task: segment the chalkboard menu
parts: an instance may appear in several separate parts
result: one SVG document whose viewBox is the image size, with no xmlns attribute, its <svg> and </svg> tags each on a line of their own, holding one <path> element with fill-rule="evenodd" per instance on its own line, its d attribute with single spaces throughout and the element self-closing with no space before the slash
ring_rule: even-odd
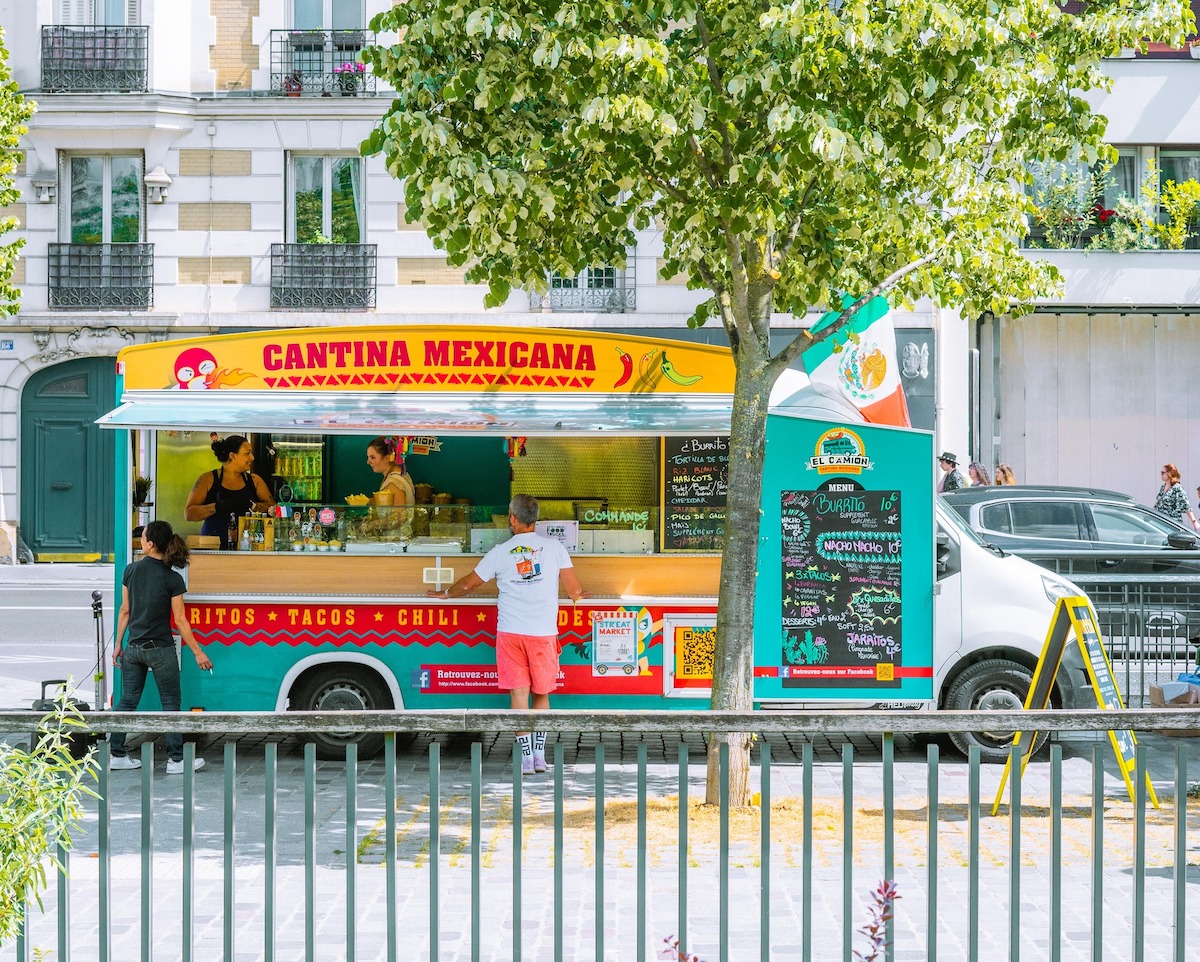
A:
<svg viewBox="0 0 1200 962">
<path fill-rule="evenodd" d="M 727 437 L 711 436 L 707 437 L 668 437 L 663 439 L 663 498 L 661 548 L 665 550 L 721 551 L 726 518 L 727 484 L 729 450 Z"/>
<path fill-rule="evenodd" d="M 782 632 L 784 687 L 865 687 L 885 689 L 900 687 L 899 672 L 902 662 L 900 499 L 898 491 L 866 491 L 853 481 L 842 479 L 828 482 L 820 491 L 781 491 Z"/>
</svg>

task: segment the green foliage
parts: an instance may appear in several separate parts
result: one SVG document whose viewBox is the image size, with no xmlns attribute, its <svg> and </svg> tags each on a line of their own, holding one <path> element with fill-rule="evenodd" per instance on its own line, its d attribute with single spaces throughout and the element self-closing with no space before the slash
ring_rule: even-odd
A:
<svg viewBox="0 0 1200 962">
<path fill-rule="evenodd" d="M 31 750 L 0 742 L 0 945 L 12 941 L 19 932 L 21 907 L 31 899 L 41 906 L 41 891 L 48 885 L 46 866 L 62 870 L 56 856 L 57 845 L 71 846 L 70 834 L 82 815 L 81 796 L 95 793 L 84 783 L 94 777 L 95 765 L 90 753 L 83 759 L 74 758 L 69 751 L 68 737 L 85 729 L 83 719 L 62 695 L 54 711 L 46 715 L 41 723 L 41 735 Z"/>
<path fill-rule="evenodd" d="M 1163 212 L 1168 218 L 1166 223 L 1156 223 L 1153 227 L 1164 248 L 1170 250 L 1183 250 L 1188 239 L 1192 236 L 1200 209 L 1200 184 L 1194 178 L 1180 183 L 1169 179 L 1163 186 L 1159 195 L 1159 203 Z"/>
<path fill-rule="evenodd" d="M 4 40 L 4 31 L 0 28 L 0 208 L 16 203 L 20 196 L 15 184 L 15 172 L 21 157 L 19 150 L 20 139 L 27 131 L 26 124 L 36 108 L 36 104 L 20 95 L 8 64 L 8 55 Z M 18 238 L 0 242 L 0 315 L 13 315 L 19 310 L 20 291 L 10 282 L 24 240 Z M 15 217 L 0 218 L 0 238 L 6 238 L 18 225 Z"/>
<path fill-rule="evenodd" d="M 1111 166 L 1107 164 L 1087 170 L 1060 163 L 1035 165 L 1035 179 L 1042 184 L 1034 196 L 1036 206 L 1035 223 L 1043 229 L 1043 242 L 1040 246 L 1055 249 L 1079 249 L 1083 247 L 1085 238 L 1100 226 L 1100 217 Z"/>
<path fill-rule="evenodd" d="M 1065 15 L 1057 4 L 1017 0 L 983 6 L 967 0 L 848 0 L 840 5 L 725 2 L 711 8 L 687 0 L 530 6 L 511 2 L 480 7 L 462 0 L 412 0 L 376 16 L 372 29 L 397 32 L 404 40 L 364 50 L 363 59 L 398 89 L 395 101 L 363 150 L 384 155 L 393 175 L 404 180 L 407 211 L 473 280 L 490 284 L 489 305 L 504 301 L 513 285 L 543 289 L 548 270 L 570 275 L 595 264 L 623 265 L 633 230 L 662 222 L 666 276 L 683 273 L 694 287 L 712 291 L 694 322 L 718 315 L 733 335 L 766 337 L 758 323 L 770 309 L 799 313 L 832 300 L 833 291 L 865 291 L 898 272 L 893 299 L 926 295 L 972 314 L 1051 293 L 1057 276 L 1051 268 L 1018 256 L 1016 234 L 1028 203 L 1021 190 L 1029 163 L 1101 155 L 1104 120 L 1091 112 L 1081 94 L 1105 85 L 1099 61 L 1142 38 L 1181 44 L 1192 19 L 1183 0 L 1090 4 L 1081 15 Z"/>
<path fill-rule="evenodd" d="M 1120 252 L 1135 250 L 1152 250 L 1159 246 L 1154 231 L 1154 220 L 1147 212 L 1146 208 L 1127 197 L 1121 197 L 1117 202 L 1101 232 L 1092 238 L 1087 249 Z"/>
<path fill-rule="evenodd" d="M 783 646 L 786 657 L 790 663 L 800 665 L 809 665 L 824 664 L 828 659 L 828 645 L 815 643 L 811 630 L 805 632 L 803 640 L 798 639 L 789 632 L 783 632 Z"/>
</svg>

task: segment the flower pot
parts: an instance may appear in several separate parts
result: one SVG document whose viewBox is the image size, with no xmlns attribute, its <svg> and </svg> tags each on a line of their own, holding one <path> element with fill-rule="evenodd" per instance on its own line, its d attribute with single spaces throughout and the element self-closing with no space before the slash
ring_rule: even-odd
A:
<svg viewBox="0 0 1200 962">
<path fill-rule="evenodd" d="M 340 95 L 344 97 L 350 97 L 357 96 L 358 91 L 356 87 L 342 87 L 340 90 Z"/>
<path fill-rule="evenodd" d="M 1200 44 L 1193 44 L 1189 45 L 1190 58 L 1200 60 Z"/>
</svg>

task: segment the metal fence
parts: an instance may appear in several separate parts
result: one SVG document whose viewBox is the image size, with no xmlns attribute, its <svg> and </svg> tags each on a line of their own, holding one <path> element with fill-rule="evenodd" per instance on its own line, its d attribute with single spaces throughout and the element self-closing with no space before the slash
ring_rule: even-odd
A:
<svg viewBox="0 0 1200 962">
<path fill-rule="evenodd" d="M 205 772 L 190 773 L 196 744 L 186 743 L 186 774 L 172 781 L 155 775 L 153 743 L 141 744 L 141 772 L 112 772 L 101 745 L 97 795 L 71 852 L 59 852 L 67 874 L 51 874 L 44 915 L 31 908 L 14 959 L 176 960 L 543 959 L 643 960 L 655 957 L 668 935 L 708 962 L 741 959 L 845 960 L 868 948 L 858 930 L 870 918 L 870 892 L 883 879 L 896 880 L 901 898 L 887 927 L 886 959 L 1185 959 L 1200 947 L 1188 924 L 1188 845 L 1191 742 L 1145 737 L 1137 752 L 1132 797 L 1102 734 L 1110 727 L 1194 732 L 1192 712 L 1125 712 L 931 713 L 463 712 L 219 715 L 88 715 L 91 727 L 298 735 L 323 727 L 388 732 L 383 759 L 318 762 L 312 745 L 262 739 L 250 748 L 227 742 Z M 1073 734 L 1023 771 L 1016 765 L 993 816 L 1001 768 L 941 756 L 938 744 L 917 744 L 915 734 L 991 729 L 1005 724 Z M 729 806 L 727 753 L 720 753 L 720 804 L 703 807 L 704 731 L 758 731 L 750 775 L 755 804 L 747 810 Z M 521 727 L 551 731 L 551 771 L 523 781 L 507 735 L 473 737 Z M 0 731 L 30 730 L 32 715 L 0 714 Z M 1152 807 L 1146 777 L 1151 777 L 1161 808 Z"/>
<path fill-rule="evenodd" d="M 41 86 L 45 92 L 145 92 L 148 88 L 148 26 L 51 25 L 42 27 L 41 46 Z"/>
<path fill-rule="evenodd" d="M 276 243 L 271 245 L 271 307 L 276 309 L 341 311 L 366 310 L 374 307 L 376 302 L 377 244 L 356 244 Z"/>
<path fill-rule="evenodd" d="M 150 310 L 153 306 L 154 284 L 154 243 L 114 243 L 84 244 L 50 243 L 48 247 L 48 271 L 49 305 L 51 309 L 92 308 L 110 310 Z"/>
<path fill-rule="evenodd" d="M 1069 578 L 1087 593 L 1097 613 L 1099 626 L 1127 707 L 1146 707 L 1150 705 L 1150 686 L 1173 680 L 1182 672 L 1196 672 L 1200 652 L 1200 578 L 1193 574 L 1160 574 L 1133 572 L 1126 574 L 1099 574 L 1095 567 L 1130 559 L 1130 555 L 1099 556 L 1090 552 L 1030 552 L 1022 555 Z M 1144 567 L 1170 569 L 1182 561 L 1200 565 L 1200 552 L 1166 550 L 1144 553 Z"/>
</svg>

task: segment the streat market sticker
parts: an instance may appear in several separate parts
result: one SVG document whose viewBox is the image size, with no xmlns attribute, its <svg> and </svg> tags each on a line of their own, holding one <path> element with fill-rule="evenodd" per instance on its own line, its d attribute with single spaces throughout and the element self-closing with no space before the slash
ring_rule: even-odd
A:
<svg viewBox="0 0 1200 962">
<path fill-rule="evenodd" d="M 841 427 L 824 432 L 818 439 L 813 456 L 808 463 L 808 468 L 822 474 L 859 474 L 873 466 L 871 460 L 867 455 L 865 446 L 860 436 L 848 428 Z"/>
<path fill-rule="evenodd" d="M 610 671 L 632 675 L 636 669 L 638 633 L 638 612 L 627 610 L 606 611 L 598 611 L 593 614 L 592 633 L 593 675 L 607 675 Z"/>
</svg>

